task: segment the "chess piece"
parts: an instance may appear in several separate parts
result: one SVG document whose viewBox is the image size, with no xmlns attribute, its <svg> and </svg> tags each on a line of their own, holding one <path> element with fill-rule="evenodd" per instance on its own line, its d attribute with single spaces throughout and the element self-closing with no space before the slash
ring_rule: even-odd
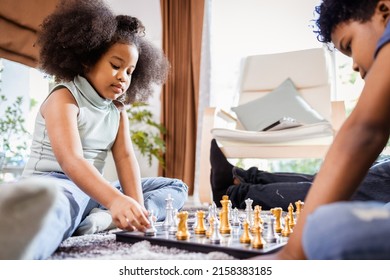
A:
<svg viewBox="0 0 390 280">
<path fill-rule="evenodd" d="M 275 233 L 275 228 L 274 226 L 275 222 L 275 218 L 273 215 L 269 215 L 266 220 L 265 232 L 264 236 L 264 240 L 269 243 L 275 243 L 277 240 L 277 236 Z"/>
<path fill-rule="evenodd" d="M 209 227 L 207 231 L 206 232 L 206 237 L 210 238 L 213 233 L 214 227 L 215 219 L 214 217 L 210 217 L 209 220 Z"/>
<path fill-rule="evenodd" d="M 291 216 L 287 215 L 285 217 L 285 222 L 284 227 L 281 233 L 282 236 L 285 237 L 289 237 L 292 232 L 292 230 L 290 224 L 290 217 Z"/>
<path fill-rule="evenodd" d="M 188 212 L 186 211 L 182 211 L 177 214 L 179 221 L 176 234 L 176 238 L 179 240 L 185 240 L 189 239 L 191 234 L 190 233 L 188 230 L 187 220 L 188 218 Z"/>
<path fill-rule="evenodd" d="M 231 200 L 227 200 L 229 201 L 228 206 L 228 218 L 230 222 L 233 218 L 233 211 L 232 204 Z"/>
<path fill-rule="evenodd" d="M 271 213 L 274 215 L 275 219 L 275 231 L 276 233 L 280 233 L 282 232 L 281 223 L 282 212 L 282 208 L 278 207 L 271 209 Z"/>
<path fill-rule="evenodd" d="M 253 200 L 249 198 L 245 200 L 246 208 L 245 207 L 246 218 L 249 224 L 250 227 L 252 224 L 252 216 L 253 210 L 252 206 Z"/>
<path fill-rule="evenodd" d="M 240 225 L 239 214 L 239 210 L 236 208 L 234 208 L 232 212 L 233 212 L 232 215 L 232 220 L 231 225 L 234 227 L 239 227 Z"/>
<path fill-rule="evenodd" d="M 251 231 L 253 234 L 256 230 L 256 227 L 261 227 L 262 222 L 263 222 L 260 215 L 261 215 L 261 207 L 258 205 L 256 205 L 253 214 L 254 212 L 253 219 L 253 223 L 251 227 Z"/>
<path fill-rule="evenodd" d="M 218 220 L 217 213 L 217 207 L 214 201 L 212 204 L 212 205 L 209 206 L 209 212 L 207 218 L 208 222 L 212 216 L 215 219 L 213 220 Z"/>
<path fill-rule="evenodd" d="M 171 235 L 175 235 L 177 231 L 177 210 L 175 209 L 174 208 L 173 213 L 172 222 L 168 230 L 169 234 Z"/>
<path fill-rule="evenodd" d="M 299 200 L 295 202 L 296 208 L 296 220 L 298 220 L 300 214 L 303 209 L 304 204 L 305 203 L 300 200 Z"/>
<path fill-rule="evenodd" d="M 263 224 L 263 219 L 262 221 L 261 215 L 262 207 L 260 205 L 256 205 L 255 207 L 255 211 L 257 208 L 258 212 L 258 216 L 260 224 Z"/>
<path fill-rule="evenodd" d="M 219 232 L 223 234 L 230 234 L 231 232 L 231 226 L 229 221 L 228 212 L 229 211 L 228 206 L 229 200 L 227 195 L 222 196 L 222 200 L 220 202 L 222 206 L 222 208 L 220 214 L 220 227 Z"/>
<path fill-rule="evenodd" d="M 204 223 L 204 218 L 205 214 L 204 211 L 200 210 L 198 211 L 197 212 L 197 224 L 195 228 L 194 229 L 195 234 L 200 234 L 202 235 L 206 233 L 206 231 Z"/>
<path fill-rule="evenodd" d="M 212 234 L 211 234 L 210 238 L 210 242 L 213 244 L 219 244 L 221 241 L 221 236 L 218 229 L 219 228 L 219 224 L 218 221 L 214 221 L 212 226 L 213 226 Z"/>
<path fill-rule="evenodd" d="M 147 229 L 146 230 L 144 234 L 146 236 L 156 236 L 157 232 L 157 230 L 154 224 L 155 220 L 152 209 L 149 213 L 148 220 L 150 224 L 150 227 Z"/>
<path fill-rule="evenodd" d="M 171 226 L 174 222 L 174 214 L 173 201 L 174 199 L 172 198 L 170 192 L 165 200 L 166 202 L 166 217 L 163 223 L 163 229 L 167 231 L 168 231 Z"/>
<path fill-rule="evenodd" d="M 293 206 L 291 202 L 288 207 L 289 223 L 291 229 L 293 229 L 295 225 L 294 213 L 293 212 Z"/>
<path fill-rule="evenodd" d="M 263 249 L 264 245 L 261 235 L 261 229 L 260 225 L 256 225 L 254 231 L 254 237 L 251 242 L 252 248 L 259 249 Z"/>
<path fill-rule="evenodd" d="M 249 231 L 249 224 L 247 220 L 246 219 L 243 223 L 243 231 L 242 236 L 241 234 L 239 241 L 240 239 L 240 243 L 245 243 L 249 244 L 251 243 L 251 239 L 252 239 L 250 234 Z"/>
</svg>

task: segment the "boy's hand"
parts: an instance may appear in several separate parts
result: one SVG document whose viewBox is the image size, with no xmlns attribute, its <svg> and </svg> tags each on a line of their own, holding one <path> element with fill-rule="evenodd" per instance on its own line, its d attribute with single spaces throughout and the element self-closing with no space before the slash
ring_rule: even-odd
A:
<svg viewBox="0 0 390 280">
<path fill-rule="evenodd" d="M 112 202 L 109 210 L 110 210 L 113 220 L 116 226 L 120 228 L 125 230 L 132 231 L 136 229 L 139 231 L 145 231 L 150 225 L 148 218 L 148 211 L 135 200 L 132 198 L 125 195 L 121 195 Z"/>
</svg>

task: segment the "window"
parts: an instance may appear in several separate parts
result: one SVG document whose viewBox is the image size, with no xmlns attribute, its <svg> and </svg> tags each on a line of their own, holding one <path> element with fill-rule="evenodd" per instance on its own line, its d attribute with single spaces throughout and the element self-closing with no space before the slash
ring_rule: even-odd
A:
<svg viewBox="0 0 390 280">
<path fill-rule="evenodd" d="M 228 0 L 211 0 L 210 42 L 211 50 L 210 106 L 223 108 L 229 110 L 238 103 L 238 84 L 240 64 L 242 59 L 248 55 L 274 53 L 321 47 L 322 43 L 317 40 L 316 35 L 313 31 L 314 7 L 321 2 L 317 0 L 306 0 L 298 2 L 286 0 L 278 1 L 244 0 L 240 1 Z M 350 59 L 336 51 L 333 53 L 335 65 L 334 69 L 336 84 L 332 99 L 337 100 L 345 100 L 348 113 L 352 110 L 361 91 L 363 82 L 357 73 L 353 73 Z M 317 159 L 309 160 L 289 161 L 271 160 L 263 161 L 247 159 L 248 160 L 232 160 L 232 163 L 246 168 L 255 165 L 262 169 L 273 171 L 289 171 L 313 173 L 317 171 L 322 161 Z"/>
<path fill-rule="evenodd" d="M 29 151 L 31 136 L 34 124 L 35 116 L 39 109 L 39 105 L 47 95 L 48 91 L 48 81 L 38 70 L 10 61 L 4 59 L 0 59 L 1 70 L 0 95 L 3 96 L 0 106 L 0 117 L 2 121 L 7 120 L 8 116 L 12 115 L 12 123 L 18 127 L 16 132 L 5 127 L 1 128 L 8 131 L 2 131 L 0 150 L 3 156 L 3 164 L 0 164 L 1 175 L 0 180 L 9 181 L 20 175 Z M 23 132 L 22 125 L 27 130 L 27 134 Z M 13 124 L 6 125 L 9 127 Z"/>
</svg>

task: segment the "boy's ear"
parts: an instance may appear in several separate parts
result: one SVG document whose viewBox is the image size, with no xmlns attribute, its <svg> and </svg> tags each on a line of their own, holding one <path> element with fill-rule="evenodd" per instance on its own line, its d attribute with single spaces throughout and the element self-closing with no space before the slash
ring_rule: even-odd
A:
<svg viewBox="0 0 390 280">
<path fill-rule="evenodd" d="M 382 1 L 379 1 L 377 7 L 378 12 L 382 15 L 385 20 L 389 17 L 390 13 L 390 1 L 386 0 Z"/>
</svg>

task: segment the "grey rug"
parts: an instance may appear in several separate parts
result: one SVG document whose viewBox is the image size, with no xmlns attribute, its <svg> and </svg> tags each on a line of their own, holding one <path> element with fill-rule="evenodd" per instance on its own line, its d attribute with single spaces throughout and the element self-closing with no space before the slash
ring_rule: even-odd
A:
<svg viewBox="0 0 390 280">
<path fill-rule="evenodd" d="M 143 241 L 132 244 L 116 241 L 115 230 L 111 231 L 87 235 L 71 237 L 64 241 L 50 258 L 51 260 L 70 259 L 96 259 L 119 260 L 175 260 L 224 260 L 235 259 L 235 258 L 226 254 L 221 252 L 199 253 L 186 251 L 175 248 L 171 248 L 160 246 L 150 244 L 148 241 Z"/>
</svg>

